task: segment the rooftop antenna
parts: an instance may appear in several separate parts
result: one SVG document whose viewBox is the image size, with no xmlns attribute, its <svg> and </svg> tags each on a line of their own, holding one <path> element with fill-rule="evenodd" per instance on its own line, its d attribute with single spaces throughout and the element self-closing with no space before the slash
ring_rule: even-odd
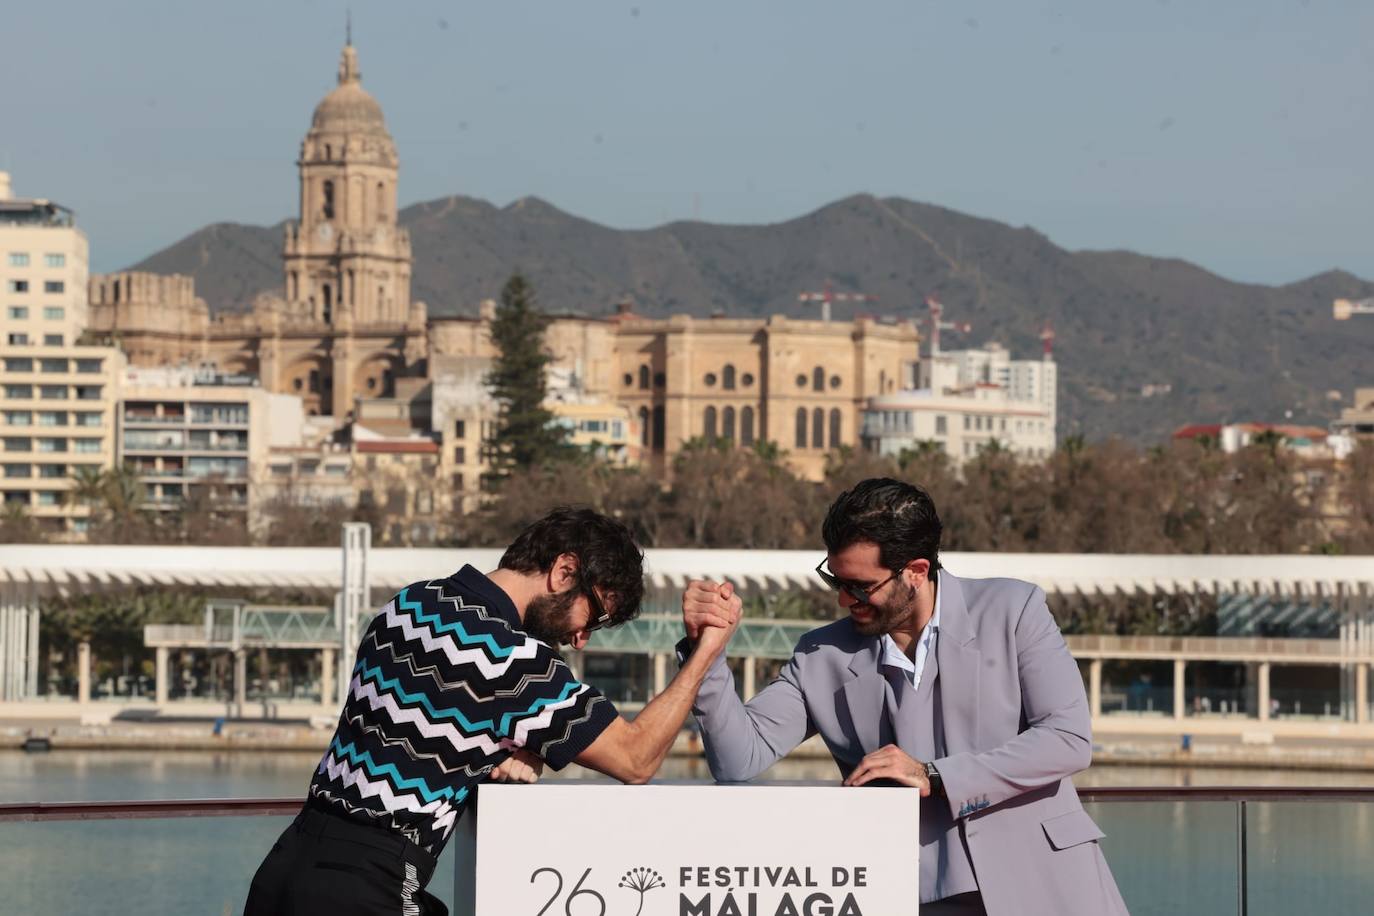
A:
<svg viewBox="0 0 1374 916">
<path fill-rule="evenodd" d="M 352 35 L 351 26 L 351 7 L 346 10 L 346 45 L 352 46 L 351 33 Z"/>
</svg>

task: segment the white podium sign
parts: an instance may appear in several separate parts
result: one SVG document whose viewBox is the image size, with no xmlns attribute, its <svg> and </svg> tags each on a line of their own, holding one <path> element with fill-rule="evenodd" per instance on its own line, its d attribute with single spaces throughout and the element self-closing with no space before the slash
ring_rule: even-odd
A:
<svg viewBox="0 0 1374 916">
<path fill-rule="evenodd" d="M 655 785 L 629 786 L 553 782 L 534 785 L 483 784 L 478 791 L 476 818 L 466 815 L 456 831 L 455 916 L 911 916 L 919 910 L 919 793 L 907 789 L 774 786 Z"/>
</svg>

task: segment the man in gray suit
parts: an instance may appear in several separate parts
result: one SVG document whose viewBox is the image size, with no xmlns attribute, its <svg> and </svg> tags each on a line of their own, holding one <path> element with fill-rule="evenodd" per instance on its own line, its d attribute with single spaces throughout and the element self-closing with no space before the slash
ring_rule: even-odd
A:
<svg viewBox="0 0 1374 916">
<path fill-rule="evenodd" d="M 830 508 L 822 529 L 828 556 L 816 571 L 836 592 L 847 617 L 806 634 L 779 676 L 746 704 L 739 701 L 723 652 L 707 673 L 694 707 L 712 774 L 719 782 L 752 780 L 808 737 L 820 733 L 849 787 L 882 784 L 912 787 L 928 798 L 920 807 L 920 910 L 923 915 L 988 913 L 994 916 L 1108 916 L 1127 912 L 1097 841 L 1104 835 L 1083 809 L 1069 777 L 1090 765 L 1090 717 L 1081 677 L 1038 586 L 1012 579 L 961 579 L 939 568 L 941 522 L 926 491 L 893 479 L 870 479 L 842 494 Z M 685 654 L 717 608 L 738 606 L 731 585 L 694 581 L 684 595 Z"/>
</svg>

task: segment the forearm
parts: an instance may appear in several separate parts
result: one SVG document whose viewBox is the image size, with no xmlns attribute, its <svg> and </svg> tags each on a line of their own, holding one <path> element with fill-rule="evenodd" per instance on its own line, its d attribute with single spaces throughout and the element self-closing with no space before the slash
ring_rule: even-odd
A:
<svg viewBox="0 0 1374 916">
<path fill-rule="evenodd" d="M 628 726 L 628 749 L 632 758 L 632 767 L 636 775 L 647 781 L 658 770 L 680 732 L 708 670 L 717 653 L 703 652 L 688 660 L 662 693 L 651 699 Z"/>
<path fill-rule="evenodd" d="M 1067 710 L 1052 721 L 1033 726 L 1002 745 L 983 753 L 959 753 L 934 761 L 942 777 L 952 816 L 961 817 L 1069 777 L 1087 768 L 1091 761 L 1091 738 L 1085 715 L 1079 717 L 1076 710 Z"/>
</svg>

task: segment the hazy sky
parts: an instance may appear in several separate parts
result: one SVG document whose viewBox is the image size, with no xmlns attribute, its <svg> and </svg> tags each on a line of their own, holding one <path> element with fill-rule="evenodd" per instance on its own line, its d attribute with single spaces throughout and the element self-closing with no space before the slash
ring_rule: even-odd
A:
<svg viewBox="0 0 1374 916">
<path fill-rule="evenodd" d="M 403 204 L 460 192 L 502 205 L 535 194 L 574 214 L 617 227 L 644 227 L 682 218 L 749 223 L 783 221 L 855 192 L 903 196 L 1038 229 L 1068 248 L 1123 248 L 1190 259 L 1231 278 L 1285 283 L 1337 265 L 1374 278 L 1374 4 L 1364 0 L 680 0 L 676 2 L 353 0 L 354 34 L 366 86 L 382 103 L 401 154 Z M 270 224 L 295 213 L 297 151 L 315 103 L 333 86 L 347 3 L 330 0 L 11 2 L 0 3 L 0 168 L 14 172 L 15 191 L 71 205 L 90 238 L 94 270 L 123 267 L 213 220 Z"/>
</svg>

